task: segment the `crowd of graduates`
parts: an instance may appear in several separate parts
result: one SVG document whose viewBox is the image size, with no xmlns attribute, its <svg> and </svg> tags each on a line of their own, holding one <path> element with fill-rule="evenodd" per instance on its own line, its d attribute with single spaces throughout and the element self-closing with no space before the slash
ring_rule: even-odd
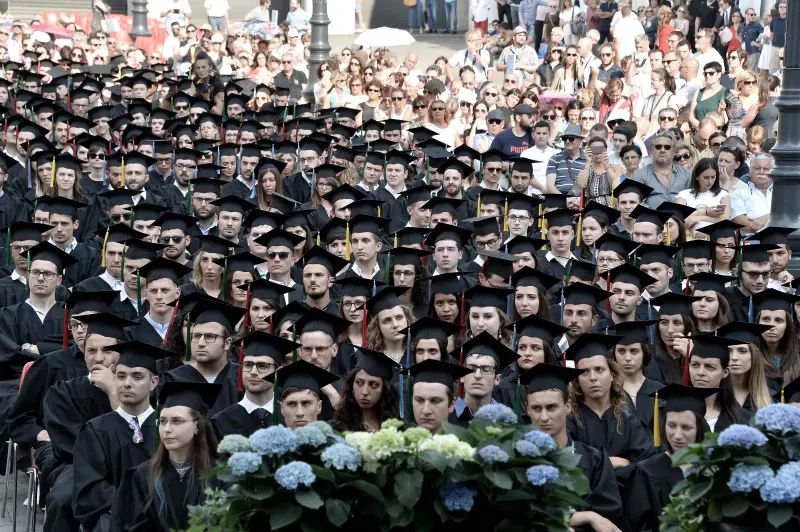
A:
<svg viewBox="0 0 800 532">
<path fill-rule="evenodd" d="M 5 147 L 0 156 L 0 273 L 0 425 L 24 462 L 39 469 L 46 531 L 182 530 L 188 526 L 188 506 L 203 503 L 205 487 L 222 485 L 210 474 L 220 438 L 278 424 L 294 428 L 324 420 L 340 431 L 375 431 L 385 419 L 398 418 L 436 432 L 447 422 L 466 426 L 481 406 L 502 402 L 578 455 L 592 490 L 571 520 L 574 530 L 656 531 L 660 512 L 682 472 L 670 464 L 672 453 L 736 423 L 746 423 L 756 410 L 775 401 L 800 403 L 800 351 L 794 282 L 788 272 L 790 228 L 766 226 L 742 236 L 743 225 L 725 218 L 687 233 L 685 223 L 697 209 L 659 197 L 642 179 L 623 178 L 603 202 L 539 192 L 531 186 L 542 161 L 510 156 L 496 149 L 449 148 L 424 126 L 409 128 L 399 119 L 359 121 L 359 109 L 322 110 L 290 100 L 290 89 L 279 84 L 259 111 L 249 111 L 251 93 L 235 82 L 223 85 L 196 63 L 191 79 L 124 67 L 114 75 L 73 74 L 43 84 L 40 73 L 17 69 L 1 85 L 11 92 L 3 123 Z M 101 84 L 112 85 L 120 98 L 101 103 Z M 671 136 L 658 134 L 656 152 L 671 149 Z M 151 96 L 157 84 L 175 89 L 157 102 Z M 515 110 L 522 125 L 534 116 L 526 104 Z M 570 128 L 562 138 L 568 145 L 585 139 Z"/>
</svg>

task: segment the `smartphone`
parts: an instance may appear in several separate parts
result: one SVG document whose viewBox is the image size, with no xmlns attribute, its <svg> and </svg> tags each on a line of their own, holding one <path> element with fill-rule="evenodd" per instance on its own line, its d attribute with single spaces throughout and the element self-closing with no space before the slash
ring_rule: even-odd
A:
<svg viewBox="0 0 800 532">
<path fill-rule="evenodd" d="M 592 145 L 591 150 L 594 155 L 599 155 L 605 152 L 606 150 L 604 147 L 600 146 L 593 146 Z"/>
</svg>

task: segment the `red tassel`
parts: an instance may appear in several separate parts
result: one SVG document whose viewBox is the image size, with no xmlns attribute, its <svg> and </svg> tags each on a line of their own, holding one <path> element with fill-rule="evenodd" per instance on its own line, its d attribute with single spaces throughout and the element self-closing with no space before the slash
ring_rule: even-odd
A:
<svg viewBox="0 0 800 532">
<path fill-rule="evenodd" d="M 463 398 L 465 393 L 464 389 L 463 380 L 459 379 L 459 397 Z M 460 354 L 459 365 L 463 367 L 464 365 L 464 355 L 463 344 L 460 349 Z"/>
<path fill-rule="evenodd" d="M 685 386 L 689 386 L 689 369 L 690 347 L 690 343 L 687 347 L 684 362 L 684 367 L 682 383 Z"/>
<path fill-rule="evenodd" d="M 363 310 L 362 331 L 362 338 L 361 347 L 366 349 L 367 345 L 367 320 L 368 320 L 366 303 Z"/>
<path fill-rule="evenodd" d="M 65 304 L 63 311 L 63 323 L 62 344 L 62 348 L 68 348 L 68 333 L 69 329 L 68 310 Z"/>
<path fill-rule="evenodd" d="M 270 315 L 269 320 L 269 330 L 270 334 L 274 334 L 274 321 L 272 315 Z"/>
<path fill-rule="evenodd" d="M 241 340 L 239 348 L 239 367 L 237 383 L 237 389 L 240 393 L 244 391 L 243 380 L 243 359 L 245 351 L 244 340 Z"/>
<path fill-rule="evenodd" d="M 166 345 L 168 341 L 170 328 L 178 312 L 179 304 L 179 300 L 177 300 L 174 306 L 163 341 L 162 340 L 162 345 Z"/>
<path fill-rule="evenodd" d="M 250 318 L 249 309 L 251 294 L 251 288 L 249 282 L 247 286 L 246 303 L 245 307 L 247 311 L 244 316 L 244 326 L 249 328 L 250 324 Z"/>
<path fill-rule="evenodd" d="M 421 265 L 424 271 L 427 267 L 427 256 L 423 256 L 419 259 L 421 259 Z M 421 248 L 424 252 L 425 248 L 425 240 L 423 239 L 421 243 Z"/>
</svg>

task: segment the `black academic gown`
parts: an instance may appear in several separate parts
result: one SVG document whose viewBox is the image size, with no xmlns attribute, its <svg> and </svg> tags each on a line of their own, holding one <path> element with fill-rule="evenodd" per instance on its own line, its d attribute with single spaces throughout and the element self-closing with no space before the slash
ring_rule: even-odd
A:
<svg viewBox="0 0 800 532">
<path fill-rule="evenodd" d="M 662 383 L 646 378 L 645 379 L 637 394 L 635 409 L 636 415 L 642 423 L 652 435 L 653 430 L 654 412 L 654 404 L 655 398 L 648 395 L 664 387 Z"/>
<path fill-rule="evenodd" d="M 679 467 L 672 467 L 671 458 L 665 451 L 638 463 L 631 473 L 625 491 L 625 513 L 627 521 L 632 532 L 655 532 L 659 530 L 659 517 L 663 509 L 670 501 L 670 494 L 673 487 L 684 478 L 682 471 Z"/>
<path fill-rule="evenodd" d="M 107 283 L 104 279 L 99 276 L 104 272 L 100 272 L 100 274 L 86 279 L 78 283 L 73 289 L 77 291 L 88 291 L 92 292 L 101 291 L 108 291 L 113 289 L 113 287 Z"/>
<path fill-rule="evenodd" d="M 250 199 L 253 190 L 240 180 L 235 178 L 229 183 L 225 184 L 222 188 L 222 197 L 232 195 L 244 199 Z"/>
<path fill-rule="evenodd" d="M 29 296 L 27 285 L 18 279 L 12 279 L 9 275 L 0 279 L 0 309 L 9 307 L 18 303 L 24 302 Z M 69 296 L 70 292 L 62 285 L 57 285 L 55 293 L 55 297 L 57 301 L 65 301 Z"/>
<path fill-rule="evenodd" d="M 97 274 L 100 269 L 100 254 L 94 249 L 82 243 L 78 242 L 74 249 L 69 254 L 79 262 L 65 269 L 63 277 L 62 284 L 67 288 L 71 288 L 86 279 Z"/>
<path fill-rule="evenodd" d="M 132 340 L 134 339 L 151 345 L 157 347 L 162 347 L 163 339 L 147 320 L 143 316 L 137 320 L 137 325 L 130 327 L 125 331 L 128 338 Z"/>
<path fill-rule="evenodd" d="M 136 321 L 142 316 L 146 314 L 149 310 L 149 304 L 144 298 L 144 293 L 142 293 L 141 305 L 137 305 L 135 297 L 133 299 L 129 298 L 123 301 L 117 298 L 116 297 L 108 309 L 110 313 L 131 321 Z"/>
<path fill-rule="evenodd" d="M 310 181 L 308 181 L 303 177 L 301 173 L 296 173 L 285 177 L 284 182 L 284 190 L 286 196 L 301 204 L 309 202 L 311 199 L 311 192 Z"/>
<path fill-rule="evenodd" d="M 17 221 L 28 221 L 30 217 L 30 206 L 14 191 L 10 189 L 5 189 L 0 197 L 0 227 L 6 227 Z"/>
<path fill-rule="evenodd" d="M 750 306 L 750 297 L 744 295 L 738 287 L 732 286 L 725 288 L 725 294 L 724 294 L 730 305 L 734 321 L 747 322 L 749 321 L 748 317 Z M 755 310 L 753 316 L 755 319 Z"/>
<path fill-rule="evenodd" d="M 223 369 L 217 376 L 214 383 L 222 384 L 222 388 L 213 407 L 207 415 L 211 416 L 240 401 L 244 393 L 239 393 L 237 389 L 238 369 L 238 364 L 229 360 Z M 189 363 L 162 374 L 162 382 L 177 381 L 186 381 L 206 383 L 207 379 Z"/>
<path fill-rule="evenodd" d="M 731 418 L 733 417 L 721 415 L 718 419 L 714 426 L 713 431 L 718 434 L 727 428 L 734 424 L 740 424 L 749 425 L 753 415 L 750 411 L 746 410 L 742 407 L 736 406 L 737 411 L 739 418 L 738 420 Z"/>
<path fill-rule="evenodd" d="M 224 436 L 232 434 L 238 434 L 248 437 L 261 428 L 266 428 L 272 425 L 272 414 L 264 409 L 259 409 L 248 414 L 244 407 L 239 404 L 234 404 L 214 415 L 211 420 L 213 426 L 218 439 L 221 440 Z"/>
<path fill-rule="evenodd" d="M 57 301 L 45 316 L 44 322 L 40 321 L 34 310 L 27 302 L 24 301 L 0 310 L 0 334 L 5 336 L 20 347 L 26 343 L 34 344 L 50 336 L 61 335 L 63 331 L 63 315 L 64 303 Z"/>
<path fill-rule="evenodd" d="M 568 444 L 576 454 L 580 456 L 578 466 L 589 481 L 590 491 L 584 498 L 585 505 L 577 508 L 576 511 L 593 511 L 609 520 L 621 529 L 625 530 L 624 516 L 620 494 L 615 478 L 614 471 L 609 459 L 608 453 L 604 450 L 591 447 L 580 442 L 570 440 Z M 574 527 L 575 532 L 592 532 L 591 527 Z"/>
<path fill-rule="evenodd" d="M 175 186 L 171 185 L 163 188 L 160 191 L 171 212 L 177 214 L 187 214 L 187 196 Z M 190 204 L 189 209 L 191 215 L 191 206 Z"/>
</svg>

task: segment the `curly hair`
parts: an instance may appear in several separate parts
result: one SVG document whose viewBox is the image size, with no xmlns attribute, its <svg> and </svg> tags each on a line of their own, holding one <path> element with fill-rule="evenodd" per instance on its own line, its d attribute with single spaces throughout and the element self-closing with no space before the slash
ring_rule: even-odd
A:
<svg viewBox="0 0 800 532">
<path fill-rule="evenodd" d="M 374 315 L 370 320 L 367 327 L 367 348 L 370 349 L 383 352 L 386 348 L 383 336 L 380 330 L 379 323 Z M 409 325 L 415 321 L 416 319 L 411 309 L 405 305 L 401 305 L 403 312 L 408 324 Z"/>
<path fill-rule="evenodd" d="M 411 304 L 415 306 L 427 303 L 426 295 L 427 295 L 426 285 L 423 281 L 424 273 L 421 264 L 417 264 L 415 267 L 415 280 L 411 290 Z M 391 265 L 390 285 L 395 287 L 393 277 L 395 264 Z"/>
<path fill-rule="evenodd" d="M 620 424 L 623 417 L 630 415 L 627 396 L 623 387 L 623 376 L 619 369 L 617 362 L 605 356 L 612 378 L 611 388 L 609 392 L 614 416 L 616 419 L 616 427 L 617 433 L 621 434 Z M 584 404 L 585 396 L 580 386 L 579 380 L 576 378 L 570 388 L 570 397 L 573 407 L 572 411 L 578 426 L 582 427 L 583 425 L 580 419 L 580 412 L 579 405 Z"/>
<path fill-rule="evenodd" d="M 355 398 L 353 389 L 356 376 L 360 370 L 355 368 L 346 375 L 340 401 L 334 409 L 333 424 L 338 431 L 366 431 L 367 429 L 363 422 L 362 410 Z M 386 420 L 399 417 L 398 400 L 398 394 L 392 382 L 386 379 L 382 379 L 382 391 L 377 407 L 379 414 L 379 419 L 381 423 Z"/>
</svg>

